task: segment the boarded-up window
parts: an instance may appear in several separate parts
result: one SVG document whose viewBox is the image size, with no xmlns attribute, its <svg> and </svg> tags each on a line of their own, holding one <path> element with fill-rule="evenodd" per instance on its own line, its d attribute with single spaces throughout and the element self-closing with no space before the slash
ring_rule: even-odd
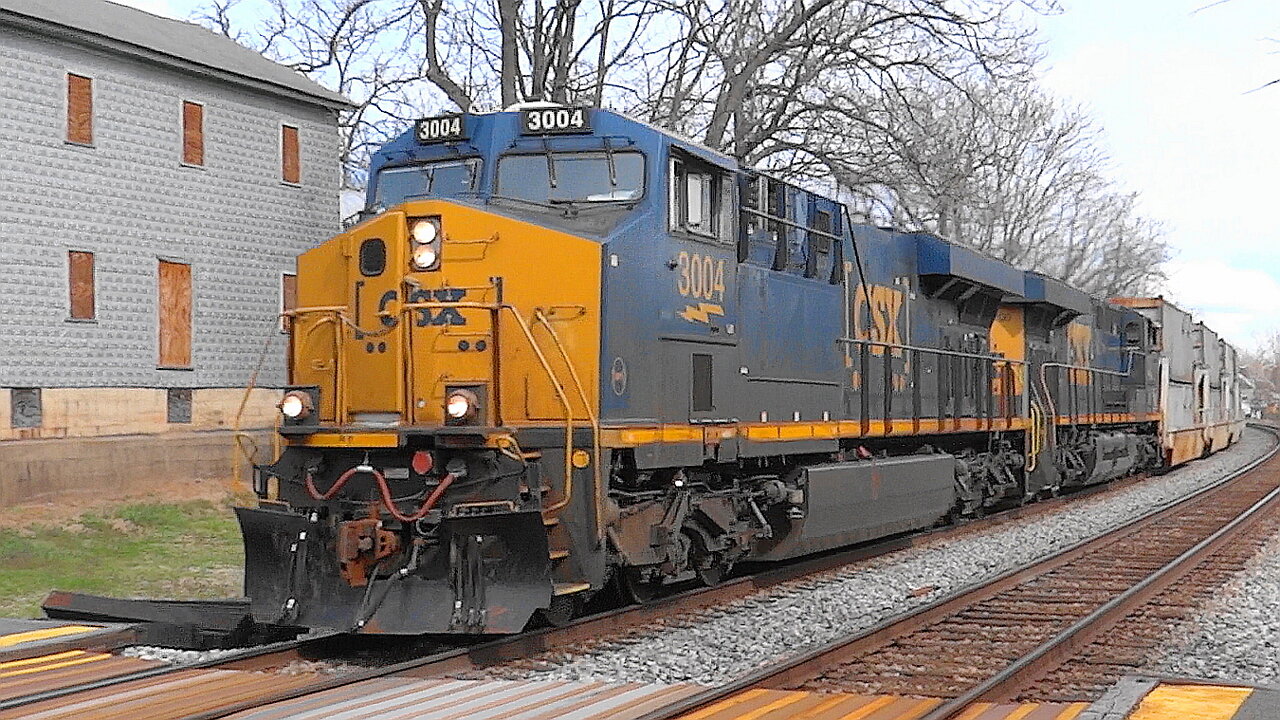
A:
<svg viewBox="0 0 1280 720">
<path fill-rule="evenodd" d="M 93 101 L 92 80 L 87 77 L 68 73 L 67 78 L 67 140 L 74 143 L 87 144 L 93 144 Z"/>
<path fill-rule="evenodd" d="M 94 319 L 96 314 L 95 299 L 94 255 L 90 252 L 70 251 L 68 257 L 69 301 L 70 317 L 74 319 Z"/>
<path fill-rule="evenodd" d="M 282 274 L 281 297 L 281 313 L 296 309 L 297 305 L 297 277 L 293 274 Z M 281 320 L 281 332 L 288 332 L 291 326 L 291 318 L 287 316 L 282 315 Z"/>
<path fill-rule="evenodd" d="M 165 368 L 187 368 L 191 367 L 192 345 L 192 290 L 190 265 L 161 260 L 158 266 L 159 366 Z"/>
<path fill-rule="evenodd" d="M 292 126 L 282 125 L 281 144 L 282 180 L 287 183 L 300 184 L 300 166 L 298 129 Z"/>
<path fill-rule="evenodd" d="M 203 113 L 203 106 L 195 102 L 184 101 L 182 105 L 182 162 L 189 165 L 204 166 Z"/>
</svg>

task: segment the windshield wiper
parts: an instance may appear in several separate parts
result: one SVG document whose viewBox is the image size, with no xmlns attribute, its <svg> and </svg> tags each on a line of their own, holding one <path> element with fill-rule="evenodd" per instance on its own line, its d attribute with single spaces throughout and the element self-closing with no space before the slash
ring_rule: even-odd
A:
<svg viewBox="0 0 1280 720">
<path fill-rule="evenodd" d="M 549 209 L 558 209 L 553 204 L 516 196 L 512 196 L 495 193 L 492 193 L 488 196 L 492 199 L 510 200 Z"/>
<path fill-rule="evenodd" d="M 582 209 L 594 207 L 610 207 L 620 205 L 627 205 L 634 206 L 639 200 L 635 198 L 614 198 L 598 200 L 551 198 L 547 201 L 553 205 L 566 206 L 578 209 Z"/>
</svg>

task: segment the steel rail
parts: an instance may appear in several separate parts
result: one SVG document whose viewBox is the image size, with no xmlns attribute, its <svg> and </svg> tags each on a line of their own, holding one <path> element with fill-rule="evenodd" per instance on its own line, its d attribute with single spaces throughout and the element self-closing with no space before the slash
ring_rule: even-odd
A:
<svg viewBox="0 0 1280 720">
<path fill-rule="evenodd" d="M 639 720 L 672 720 L 685 714 L 705 709 L 751 689 L 783 685 L 804 680 L 862 650 L 881 645 L 910 629 L 926 625 L 982 599 L 990 597 L 1085 555 L 1096 547 L 1177 512 L 1185 505 L 1192 503 L 1244 476 L 1276 456 L 1280 449 L 1280 430 L 1267 425 L 1249 424 L 1273 435 L 1273 445 L 1265 454 L 1193 493 L 1169 501 L 1103 534 L 1081 541 L 1024 567 L 1011 569 L 992 578 L 974 583 L 920 607 L 887 619 L 876 625 L 830 642 L 807 652 L 748 674 L 730 683 L 692 695 L 642 716 Z M 1014 661 L 1018 669 L 1010 668 L 957 699 L 939 706 L 919 720 L 953 720 L 975 702 L 999 692 L 1003 682 L 1021 678 L 1022 671 L 1035 665 L 1035 660 L 1070 642 L 1071 638 L 1079 636 L 1087 623 L 1081 621 L 1031 652 L 1037 658 Z M 1181 555 L 1191 557 L 1201 546 L 1230 536 L 1221 529 L 1212 536 Z M 1280 487 L 1254 505 L 1261 507 L 1280 497 Z M 1143 591 L 1131 589 L 1124 594 L 1132 598 Z M 1143 589 L 1153 588 L 1153 581 L 1143 583 Z M 1118 607 L 1117 598 L 1106 605 Z M 1251 509 L 1252 517 L 1256 517 L 1258 509 Z"/>
</svg>

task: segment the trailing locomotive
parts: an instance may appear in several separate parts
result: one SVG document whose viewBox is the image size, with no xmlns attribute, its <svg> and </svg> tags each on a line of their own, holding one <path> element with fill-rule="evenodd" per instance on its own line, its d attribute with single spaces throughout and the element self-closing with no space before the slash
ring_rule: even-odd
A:
<svg viewBox="0 0 1280 720">
<path fill-rule="evenodd" d="M 375 155 L 365 220 L 298 259 L 298 303 L 291 322 L 291 386 L 281 402 L 284 453 L 255 474 L 258 507 L 237 509 L 246 547 L 246 592 L 259 621 L 377 633 L 508 633 L 522 630 L 534 614 L 563 621 L 611 582 L 639 601 L 678 581 L 718 582 L 737 562 L 791 558 L 1175 464 L 1223 448 L 1242 432 L 1233 348 L 1162 299 L 1096 300 L 1049 277 L 1028 273 L 932 235 L 856 225 L 840 203 L 756 172 L 706 148 L 606 110 L 530 106 L 513 112 L 453 115 L 423 121 Z"/>
</svg>

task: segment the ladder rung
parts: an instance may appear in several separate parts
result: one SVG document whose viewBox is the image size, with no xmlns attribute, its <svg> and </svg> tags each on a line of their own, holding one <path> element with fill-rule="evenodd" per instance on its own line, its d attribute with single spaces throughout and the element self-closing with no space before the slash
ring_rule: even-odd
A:
<svg viewBox="0 0 1280 720">
<path fill-rule="evenodd" d="M 566 558 L 570 556 L 570 551 L 566 549 L 554 549 L 549 552 L 550 559 L 557 560 Z"/>
<path fill-rule="evenodd" d="M 529 460 L 534 460 L 542 458 L 542 453 L 539 451 L 530 451 L 528 452 L 521 452 L 520 455 L 522 459 Z"/>
<path fill-rule="evenodd" d="M 577 593 L 590 589 L 590 584 L 585 582 L 578 583 L 555 583 L 553 586 L 553 595 L 557 596 Z"/>
<path fill-rule="evenodd" d="M 550 527 L 555 526 L 560 524 L 560 519 L 557 515 L 552 517 L 543 517 L 543 525 L 546 527 Z"/>
</svg>

